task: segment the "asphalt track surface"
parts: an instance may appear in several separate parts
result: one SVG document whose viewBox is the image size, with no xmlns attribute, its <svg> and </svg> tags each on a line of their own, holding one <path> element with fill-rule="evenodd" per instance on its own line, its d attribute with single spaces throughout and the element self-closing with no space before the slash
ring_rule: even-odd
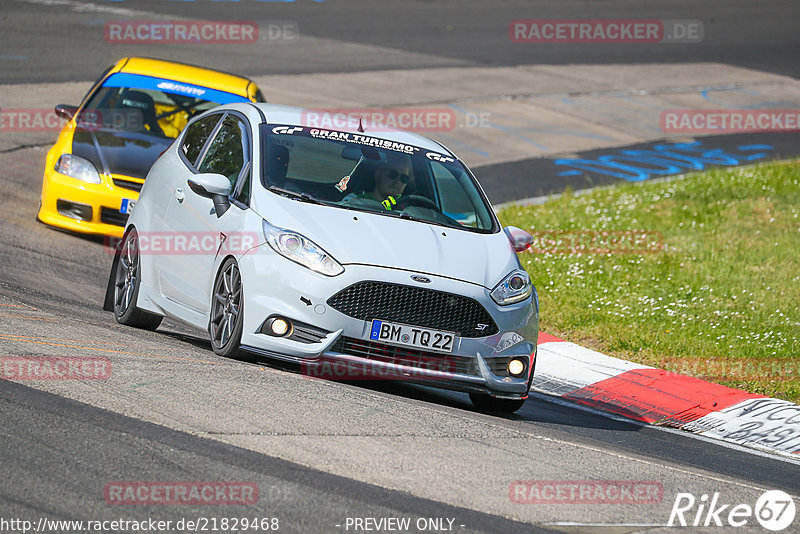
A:
<svg viewBox="0 0 800 534">
<path fill-rule="evenodd" d="M 271 21 L 295 21 L 301 33 L 322 40 L 315 56 L 300 57 L 279 48 L 287 43 L 270 42 L 261 47 L 229 45 L 215 51 L 199 46 L 165 48 L 154 44 L 149 49 L 155 56 L 197 63 L 224 66 L 229 70 L 250 75 L 290 73 L 323 72 L 474 65 L 574 64 L 700 62 L 719 62 L 799 77 L 796 22 L 800 7 L 794 0 L 776 0 L 764 3 L 745 0 L 709 0 L 647 1 L 629 0 L 552 2 L 548 1 L 417 0 L 399 1 L 377 0 L 265 2 L 254 0 L 215 2 L 207 0 L 185 1 L 97 1 L 98 8 L 73 10 L 69 0 L 37 0 L 31 3 L 3 2 L 3 29 L 0 46 L 6 56 L 3 65 L 21 64 L 3 72 L 5 82 L 93 80 L 100 64 L 108 65 L 135 47 L 101 47 L 94 32 L 103 23 L 84 15 L 120 9 L 118 19 L 143 18 L 125 13 L 126 9 L 201 20 L 231 20 L 255 20 L 261 25 Z M 594 19 L 637 19 L 702 20 L 706 33 L 701 47 L 691 44 L 614 44 L 608 47 L 589 44 L 554 44 L 532 47 L 510 42 L 507 25 L 514 19 Z M 385 49 L 383 56 L 351 53 L 341 43 L 356 43 Z M 402 59 L 391 59 L 393 50 L 406 52 Z M 136 49 L 139 55 L 146 55 L 147 47 Z"/>
<path fill-rule="evenodd" d="M 677 492 L 720 493 L 725 503 L 753 503 L 764 490 L 779 489 L 800 496 L 799 465 L 659 429 L 605 418 L 537 396 L 511 417 L 475 412 L 465 395 L 405 384 L 329 382 L 309 379 L 265 360 L 228 360 L 215 357 L 203 334 L 166 320 L 155 334 L 118 326 L 100 307 L 111 258 L 102 242 L 56 231 L 35 222 L 45 149 L 21 146 L 0 155 L 0 356 L 104 356 L 112 362 L 112 377 L 105 381 L 0 382 L 0 518 L 97 520 L 124 518 L 171 520 L 196 517 L 279 517 L 282 532 L 344 532 L 347 517 L 453 518 L 455 532 L 663 532 Z M 101 68 L 124 54 L 153 55 L 216 66 L 248 75 L 434 68 L 441 66 L 714 61 L 798 77 L 797 2 L 646 2 L 562 3 L 450 1 L 238 3 L 235 19 L 292 20 L 318 41 L 291 50 L 182 47 L 111 49 L 84 30 L 97 27 L 101 10 L 124 9 L 204 19 L 232 18 L 230 4 L 207 2 L 95 2 L 92 9 L 74 1 L 2 2 L 0 83 L 53 82 L 93 79 Z M 556 18 L 695 18 L 721 29 L 700 46 L 614 47 L 568 46 L 535 49 L 512 46 L 506 37 L 509 19 Z M 245 507 L 205 506 L 109 506 L 102 490 L 110 481 L 218 481 L 254 481 L 261 491 L 258 503 Z M 509 497 L 509 485 L 515 480 L 650 480 L 663 485 L 663 500 L 652 504 L 516 504 Z M 705 139 L 726 147 L 767 143 L 782 154 L 793 155 L 784 138 Z M 496 200 L 512 198 L 505 183 L 485 184 Z M 363 53 L 350 56 L 336 52 L 341 43 L 358 43 Z M 530 195 L 557 192 L 562 182 L 552 179 Z M 496 173 L 511 175 L 532 162 L 514 163 Z M 596 176 L 590 185 L 613 183 L 607 176 Z M 551 176 L 555 169 L 524 168 Z"/>
</svg>

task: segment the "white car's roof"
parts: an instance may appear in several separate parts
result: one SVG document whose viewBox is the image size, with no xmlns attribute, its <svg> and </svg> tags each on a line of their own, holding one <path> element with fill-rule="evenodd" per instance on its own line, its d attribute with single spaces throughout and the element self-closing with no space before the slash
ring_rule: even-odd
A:
<svg viewBox="0 0 800 534">
<path fill-rule="evenodd" d="M 264 103 L 256 104 L 233 104 L 225 106 L 245 112 L 247 108 L 257 107 L 263 112 L 269 124 L 280 124 L 302 126 L 315 128 L 319 126 L 306 124 L 306 118 L 312 109 Z M 417 146 L 424 149 L 440 152 L 450 152 L 438 143 L 424 136 L 410 132 L 385 128 L 381 128 L 380 131 L 371 131 L 367 128 L 362 134 L 368 136 L 402 143 Z M 360 133 L 356 128 L 320 128 L 347 132 Z M 317 114 L 326 110 L 319 108 L 312 108 Z M 332 113 L 339 112 L 341 109 L 331 110 Z"/>
</svg>

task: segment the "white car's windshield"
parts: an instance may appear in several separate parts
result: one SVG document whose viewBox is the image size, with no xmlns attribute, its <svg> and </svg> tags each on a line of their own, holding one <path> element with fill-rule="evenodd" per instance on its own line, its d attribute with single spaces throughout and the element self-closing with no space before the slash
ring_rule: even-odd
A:
<svg viewBox="0 0 800 534">
<path fill-rule="evenodd" d="M 277 193 L 312 202 L 316 201 L 343 208 L 375 212 L 391 216 L 406 217 L 442 225 L 482 232 L 496 231 L 496 223 L 490 207 L 466 168 L 451 156 L 402 143 L 389 141 L 364 134 L 292 126 L 264 125 L 262 131 L 265 160 L 262 184 Z"/>
</svg>

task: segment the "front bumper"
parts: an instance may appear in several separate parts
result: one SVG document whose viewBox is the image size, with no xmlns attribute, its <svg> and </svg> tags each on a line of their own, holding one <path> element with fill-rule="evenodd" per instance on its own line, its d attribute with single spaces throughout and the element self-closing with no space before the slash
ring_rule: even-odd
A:
<svg viewBox="0 0 800 534">
<path fill-rule="evenodd" d="M 123 200 L 136 201 L 139 195 L 139 191 L 116 185 L 115 181 L 137 187 L 133 184 L 141 184 L 144 180 L 122 176 L 109 177 L 101 174 L 101 184 L 90 184 L 59 173 L 49 167 L 44 173 L 41 201 L 38 217 L 43 223 L 81 233 L 122 237 L 128 216 L 120 212 Z"/>
<path fill-rule="evenodd" d="M 245 320 L 242 342 L 243 349 L 270 357 L 300 364 L 303 373 L 310 376 L 343 380 L 404 380 L 468 392 L 484 393 L 503 398 L 523 398 L 527 396 L 534 361 L 538 327 L 538 315 L 531 299 L 514 305 L 502 307 L 493 302 L 486 287 L 433 275 L 365 265 L 345 265 L 345 272 L 335 277 L 326 277 L 299 266 L 274 253 L 266 244 L 239 258 L 245 297 Z M 415 287 L 421 286 L 410 278 L 413 274 L 423 274 L 431 280 L 425 289 L 469 297 L 483 306 L 497 325 L 498 333 L 481 337 L 459 337 L 450 354 L 395 347 L 370 340 L 371 321 L 349 316 L 331 307 L 327 301 L 340 290 L 362 281 L 376 281 Z M 318 342 L 304 342 L 260 333 L 266 318 L 277 315 L 323 330 Z M 514 357 L 523 360 L 526 371 L 520 376 L 510 376 L 507 370 L 508 361 Z M 370 318 L 390 320 L 384 316 Z"/>
</svg>

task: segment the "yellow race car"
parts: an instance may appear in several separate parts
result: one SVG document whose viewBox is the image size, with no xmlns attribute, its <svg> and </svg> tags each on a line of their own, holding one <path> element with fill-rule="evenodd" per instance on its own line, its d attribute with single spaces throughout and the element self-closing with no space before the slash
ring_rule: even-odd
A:
<svg viewBox="0 0 800 534">
<path fill-rule="evenodd" d="M 265 102 L 264 96 L 254 82 L 246 78 L 205 68 L 155 59 L 132 57 L 122 59 L 105 71 L 96 81 L 78 106 L 60 104 L 55 108 L 56 114 L 67 120 L 55 144 L 47 154 L 38 219 L 46 224 L 77 232 L 121 237 L 129 214 L 135 203 L 151 165 L 169 146 L 192 117 L 218 105 L 237 102 Z"/>
</svg>

